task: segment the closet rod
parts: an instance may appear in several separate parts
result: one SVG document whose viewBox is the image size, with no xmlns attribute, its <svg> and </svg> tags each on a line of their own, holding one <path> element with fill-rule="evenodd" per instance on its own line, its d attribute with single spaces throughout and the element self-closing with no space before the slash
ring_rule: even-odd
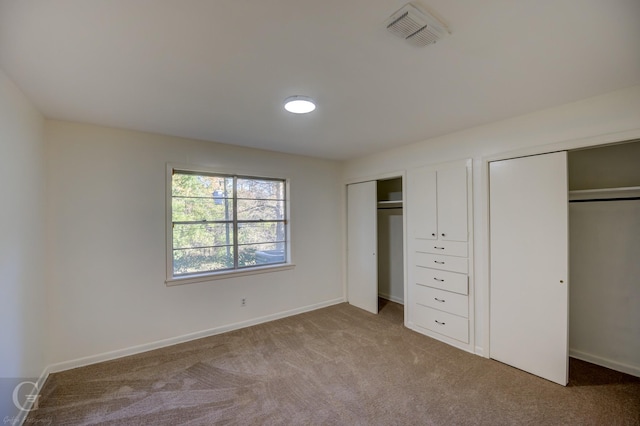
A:
<svg viewBox="0 0 640 426">
<path fill-rule="evenodd" d="M 569 202 L 576 202 L 603 201 L 636 200 L 640 198 L 640 186 L 636 186 L 634 187 L 622 187 L 608 188 L 584 190 L 575 190 L 569 191 Z"/>
<path fill-rule="evenodd" d="M 583 199 L 569 200 L 569 203 L 593 202 L 600 202 L 617 201 L 636 200 L 640 200 L 640 197 L 622 197 L 618 198 L 611 198 L 597 199 L 599 198 L 591 199 Z"/>
</svg>

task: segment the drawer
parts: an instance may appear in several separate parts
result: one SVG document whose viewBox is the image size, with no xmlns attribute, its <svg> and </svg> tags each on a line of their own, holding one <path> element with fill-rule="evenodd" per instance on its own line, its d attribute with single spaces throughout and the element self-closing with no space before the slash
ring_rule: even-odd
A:
<svg viewBox="0 0 640 426">
<path fill-rule="evenodd" d="M 461 257 L 468 257 L 468 243 L 464 242 L 448 241 L 436 240 L 414 239 L 414 245 L 415 251 L 418 252 L 447 255 Z"/>
<path fill-rule="evenodd" d="M 417 304 L 413 304 L 414 310 L 413 320 L 414 324 L 465 343 L 469 343 L 469 324 L 468 319 Z"/>
<path fill-rule="evenodd" d="M 421 305 L 447 312 L 463 317 L 468 318 L 468 296 L 458 294 L 420 285 L 415 285 L 414 290 L 415 302 Z"/>
<path fill-rule="evenodd" d="M 468 259 L 459 257 L 438 255 L 416 252 L 415 255 L 415 262 L 416 266 L 420 266 L 461 273 L 468 274 Z"/>
<path fill-rule="evenodd" d="M 414 278 L 415 284 L 424 285 L 465 295 L 468 295 L 468 275 L 464 274 L 427 268 L 416 266 L 414 269 Z"/>
</svg>

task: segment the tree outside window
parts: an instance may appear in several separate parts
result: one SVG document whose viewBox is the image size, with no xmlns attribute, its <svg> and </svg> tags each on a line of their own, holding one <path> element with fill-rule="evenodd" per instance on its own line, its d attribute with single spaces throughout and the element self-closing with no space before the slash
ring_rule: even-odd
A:
<svg viewBox="0 0 640 426">
<path fill-rule="evenodd" d="M 281 179 L 213 174 L 184 170 L 173 170 L 171 181 L 171 228 L 172 272 L 174 277 L 178 277 L 283 263 L 287 262 L 287 236 L 286 180 Z"/>
</svg>

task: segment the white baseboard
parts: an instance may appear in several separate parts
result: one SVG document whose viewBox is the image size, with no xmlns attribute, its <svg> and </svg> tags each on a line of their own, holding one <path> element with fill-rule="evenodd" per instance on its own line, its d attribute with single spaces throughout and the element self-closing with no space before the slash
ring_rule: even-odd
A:
<svg viewBox="0 0 640 426">
<path fill-rule="evenodd" d="M 605 358 L 573 349 L 569 349 L 569 356 L 577 359 L 608 368 L 635 376 L 640 378 L 640 366 L 637 366 L 621 363 L 617 361 Z"/>
<path fill-rule="evenodd" d="M 315 310 L 345 302 L 344 297 L 273 314 L 244 321 L 174 337 L 131 347 L 89 356 L 50 365 L 45 369 L 46 375 L 44 379 L 50 374 L 101 362 L 107 361 L 157 349 L 223 333 L 299 314 Z"/>
<path fill-rule="evenodd" d="M 489 358 L 484 355 L 484 351 L 483 347 L 477 346 L 475 346 L 475 354 L 479 356 Z"/>
<path fill-rule="evenodd" d="M 378 296 L 380 298 L 394 302 L 399 304 L 404 305 L 404 300 L 401 298 L 393 296 L 387 294 L 379 293 Z"/>
<path fill-rule="evenodd" d="M 433 332 L 410 321 L 406 322 L 406 327 L 414 331 L 423 335 L 442 342 L 459 349 L 464 351 L 475 355 L 474 348 L 469 344 L 464 343 L 440 334 Z"/>
</svg>

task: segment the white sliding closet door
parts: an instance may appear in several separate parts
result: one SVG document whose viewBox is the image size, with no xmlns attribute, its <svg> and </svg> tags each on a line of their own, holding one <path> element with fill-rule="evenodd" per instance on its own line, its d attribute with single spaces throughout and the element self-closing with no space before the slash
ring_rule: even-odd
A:
<svg viewBox="0 0 640 426">
<path fill-rule="evenodd" d="M 376 314 L 378 313 L 377 255 L 377 185 L 375 181 L 347 185 L 347 274 L 348 302 L 352 305 Z"/>
<path fill-rule="evenodd" d="M 562 385 L 568 383 L 568 205 L 567 162 L 566 151 L 549 154 L 490 162 L 490 254 L 491 258 L 490 307 L 490 357 Z"/>
</svg>

